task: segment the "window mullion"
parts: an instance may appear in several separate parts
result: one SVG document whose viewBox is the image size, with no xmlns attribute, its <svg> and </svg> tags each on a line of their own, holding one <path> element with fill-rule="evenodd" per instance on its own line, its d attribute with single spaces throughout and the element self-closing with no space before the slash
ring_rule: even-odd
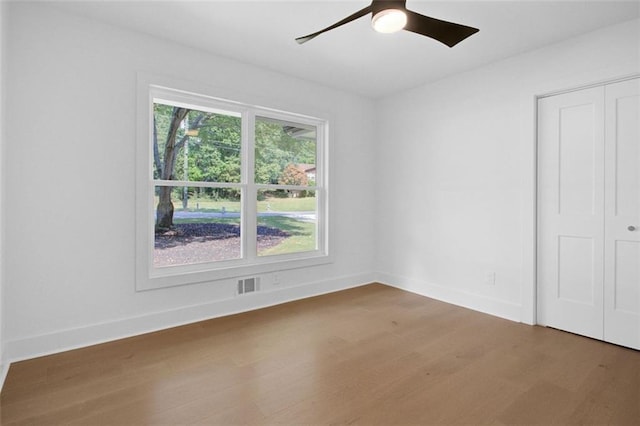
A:
<svg viewBox="0 0 640 426">
<path fill-rule="evenodd" d="M 255 184 L 255 113 L 252 111 L 247 111 L 243 116 L 243 127 L 242 131 L 243 137 L 242 145 L 243 165 L 243 182 L 244 186 L 242 207 L 243 205 L 243 221 L 242 234 L 243 256 L 250 262 L 255 260 L 257 256 L 257 192 Z"/>
<path fill-rule="evenodd" d="M 232 182 L 219 182 L 197 181 L 168 180 L 152 180 L 152 183 L 156 186 L 161 186 L 182 187 L 186 186 L 190 187 L 211 188 L 237 188 L 241 187 L 241 184 Z"/>
<path fill-rule="evenodd" d="M 317 247 L 325 251 L 325 255 L 328 245 L 328 223 L 329 219 L 328 210 L 329 202 L 326 190 L 328 186 L 327 175 L 324 173 L 327 171 L 326 166 L 328 153 L 327 140 L 327 126 L 317 126 L 316 169 L 316 204 L 317 220 L 316 225 Z"/>
</svg>

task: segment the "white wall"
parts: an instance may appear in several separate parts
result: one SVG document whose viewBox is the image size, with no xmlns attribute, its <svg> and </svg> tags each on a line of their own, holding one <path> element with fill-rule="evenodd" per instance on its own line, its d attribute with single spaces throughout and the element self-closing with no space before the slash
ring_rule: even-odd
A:
<svg viewBox="0 0 640 426">
<path fill-rule="evenodd" d="M 0 0 L 0 388 L 1 390 L 7 370 L 7 366 L 4 362 L 4 337 L 3 328 L 5 323 L 3 306 L 4 302 L 3 294 L 4 274 L 3 260 L 4 256 L 3 247 L 4 232 L 3 211 L 4 202 L 3 198 L 4 192 L 3 188 L 4 182 L 3 178 L 4 172 L 3 162 L 4 131 L 5 127 L 4 114 L 4 82 L 5 74 L 4 70 L 5 62 L 4 58 L 6 38 L 5 3 Z"/>
<path fill-rule="evenodd" d="M 10 44 L 7 51 L 7 102 L 12 107 L 6 110 L 6 183 L 4 210 L 6 223 L 5 248 L 6 348 L 10 361 L 183 323 L 362 284 L 373 280 L 373 204 L 372 139 L 373 103 L 369 100 L 152 38 L 63 13 L 42 4 L 12 3 L 8 6 Z M 273 286 L 265 279 L 266 292 L 234 299 L 235 284 L 231 280 L 136 293 L 134 289 L 135 165 L 136 103 L 136 73 L 140 71 L 198 82 L 219 88 L 220 96 L 269 107 L 320 116 L 330 115 L 332 134 L 330 143 L 331 181 L 342 183 L 331 187 L 334 264 L 280 273 L 281 285 Z"/>
<path fill-rule="evenodd" d="M 377 193 L 378 217 L 377 267 L 382 281 L 403 288 L 511 319 L 534 322 L 535 164 L 535 96 L 565 89 L 640 73 L 640 21 L 636 20 L 604 29 L 462 74 L 382 100 L 377 105 L 379 143 Z M 487 272 L 496 272 L 495 286 L 484 283 Z"/>
</svg>

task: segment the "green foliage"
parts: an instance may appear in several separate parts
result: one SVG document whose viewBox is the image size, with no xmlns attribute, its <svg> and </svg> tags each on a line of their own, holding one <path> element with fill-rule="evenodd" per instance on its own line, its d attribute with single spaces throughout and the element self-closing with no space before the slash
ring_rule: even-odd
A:
<svg viewBox="0 0 640 426">
<path fill-rule="evenodd" d="M 176 139 L 183 142 L 177 146 L 176 162 L 171 175 L 171 180 L 180 180 L 231 183 L 239 183 L 241 179 L 240 155 L 241 147 L 241 121 L 240 117 L 194 110 L 190 110 L 181 125 Z M 154 104 L 154 116 L 158 155 L 154 155 L 154 178 L 159 178 L 166 145 L 166 137 L 174 108 L 168 105 L 160 104 Z M 207 195 L 215 199 L 239 199 L 240 195 L 238 190 L 223 188 L 206 188 L 201 195 Z M 178 189 L 173 192 L 182 199 L 182 190 Z M 193 195 L 193 187 L 188 193 Z"/>
<path fill-rule="evenodd" d="M 194 110 L 190 110 L 175 139 L 185 142 L 177 147 L 176 163 L 172 175 L 172 180 L 184 180 L 229 183 L 239 183 L 241 171 L 241 117 Z M 255 183 L 274 184 L 279 183 L 287 166 L 293 164 L 316 164 L 316 140 L 298 139 L 287 134 L 283 123 L 257 118 L 255 128 Z M 154 178 L 160 178 L 158 170 L 162 170 L 166 138 L 174 107 L 169 105 L 154 103 L 155 131 L 157 135 L 157 154 L 154 161 Z M 189 128 L 196 135 L 185 137 Z M 185 174 L 185 152 L 186 156 L 186 177 Z"/>
<path fill-rule="evenodd" d="M 274 184 L 278 183 L 287 165 L 292 164 L 315 164 L 316 158 L 316 141 L 312 140 L 295 138 L 287 134 L 284 129 L 283 124 L 265 120 L 257 119 L 255 129 L 256 140 L 255 147 L 255 179 L 256 183 L 268 184 Z"/>
<path fill-rule="evenodd" d="M 177 135 L 177 140 L 184 142 L 177 147 L 176 163 L 172 176 L 172 180 L 182 180 L 233 183 L 240 183 L 241 118 L 234 116 L 201 111 L 191 110 L 183 121 Z M 155 103 L 154 108 L 154 120 L 158 143 L 157 148 L 159 155 L 155 157 L 154 166 L 154 178 L 159 178 L 157 171 L 164 166 L 161 160 L 164 156 L 166 137 L 173 111 L 173 106 Z"/>
</svg>

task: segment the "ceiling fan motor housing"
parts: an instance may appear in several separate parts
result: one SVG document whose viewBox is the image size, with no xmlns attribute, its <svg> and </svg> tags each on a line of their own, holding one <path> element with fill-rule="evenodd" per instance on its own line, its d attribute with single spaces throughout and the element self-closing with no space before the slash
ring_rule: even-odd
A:
<svg viewBox="0 0 640 426">
<path fill-rule="evenodd" d="M 373 0 L 371 6 L 372 17 L 373 17 L 382 11 L 390 9 L 396 9 L 404 11 L 406 10 L 406 0 Z"/>
</svg>

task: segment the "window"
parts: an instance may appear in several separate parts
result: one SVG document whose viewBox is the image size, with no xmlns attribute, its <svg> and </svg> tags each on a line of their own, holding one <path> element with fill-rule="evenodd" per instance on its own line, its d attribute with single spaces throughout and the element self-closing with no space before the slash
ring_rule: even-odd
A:
<svg viewBox="0 0 640 426">
<path fill-rule="evenodd" d="M 302 267 L 327 262 L 327 199 L 325 154 L 327 125 L 325 120 L 232 102 L 148 84 L 142 84 L 141 126 L 139 130 L 138 175 L 137 289 L 142 290 L 261 273 L 282 269 Z"/>
</svg>

